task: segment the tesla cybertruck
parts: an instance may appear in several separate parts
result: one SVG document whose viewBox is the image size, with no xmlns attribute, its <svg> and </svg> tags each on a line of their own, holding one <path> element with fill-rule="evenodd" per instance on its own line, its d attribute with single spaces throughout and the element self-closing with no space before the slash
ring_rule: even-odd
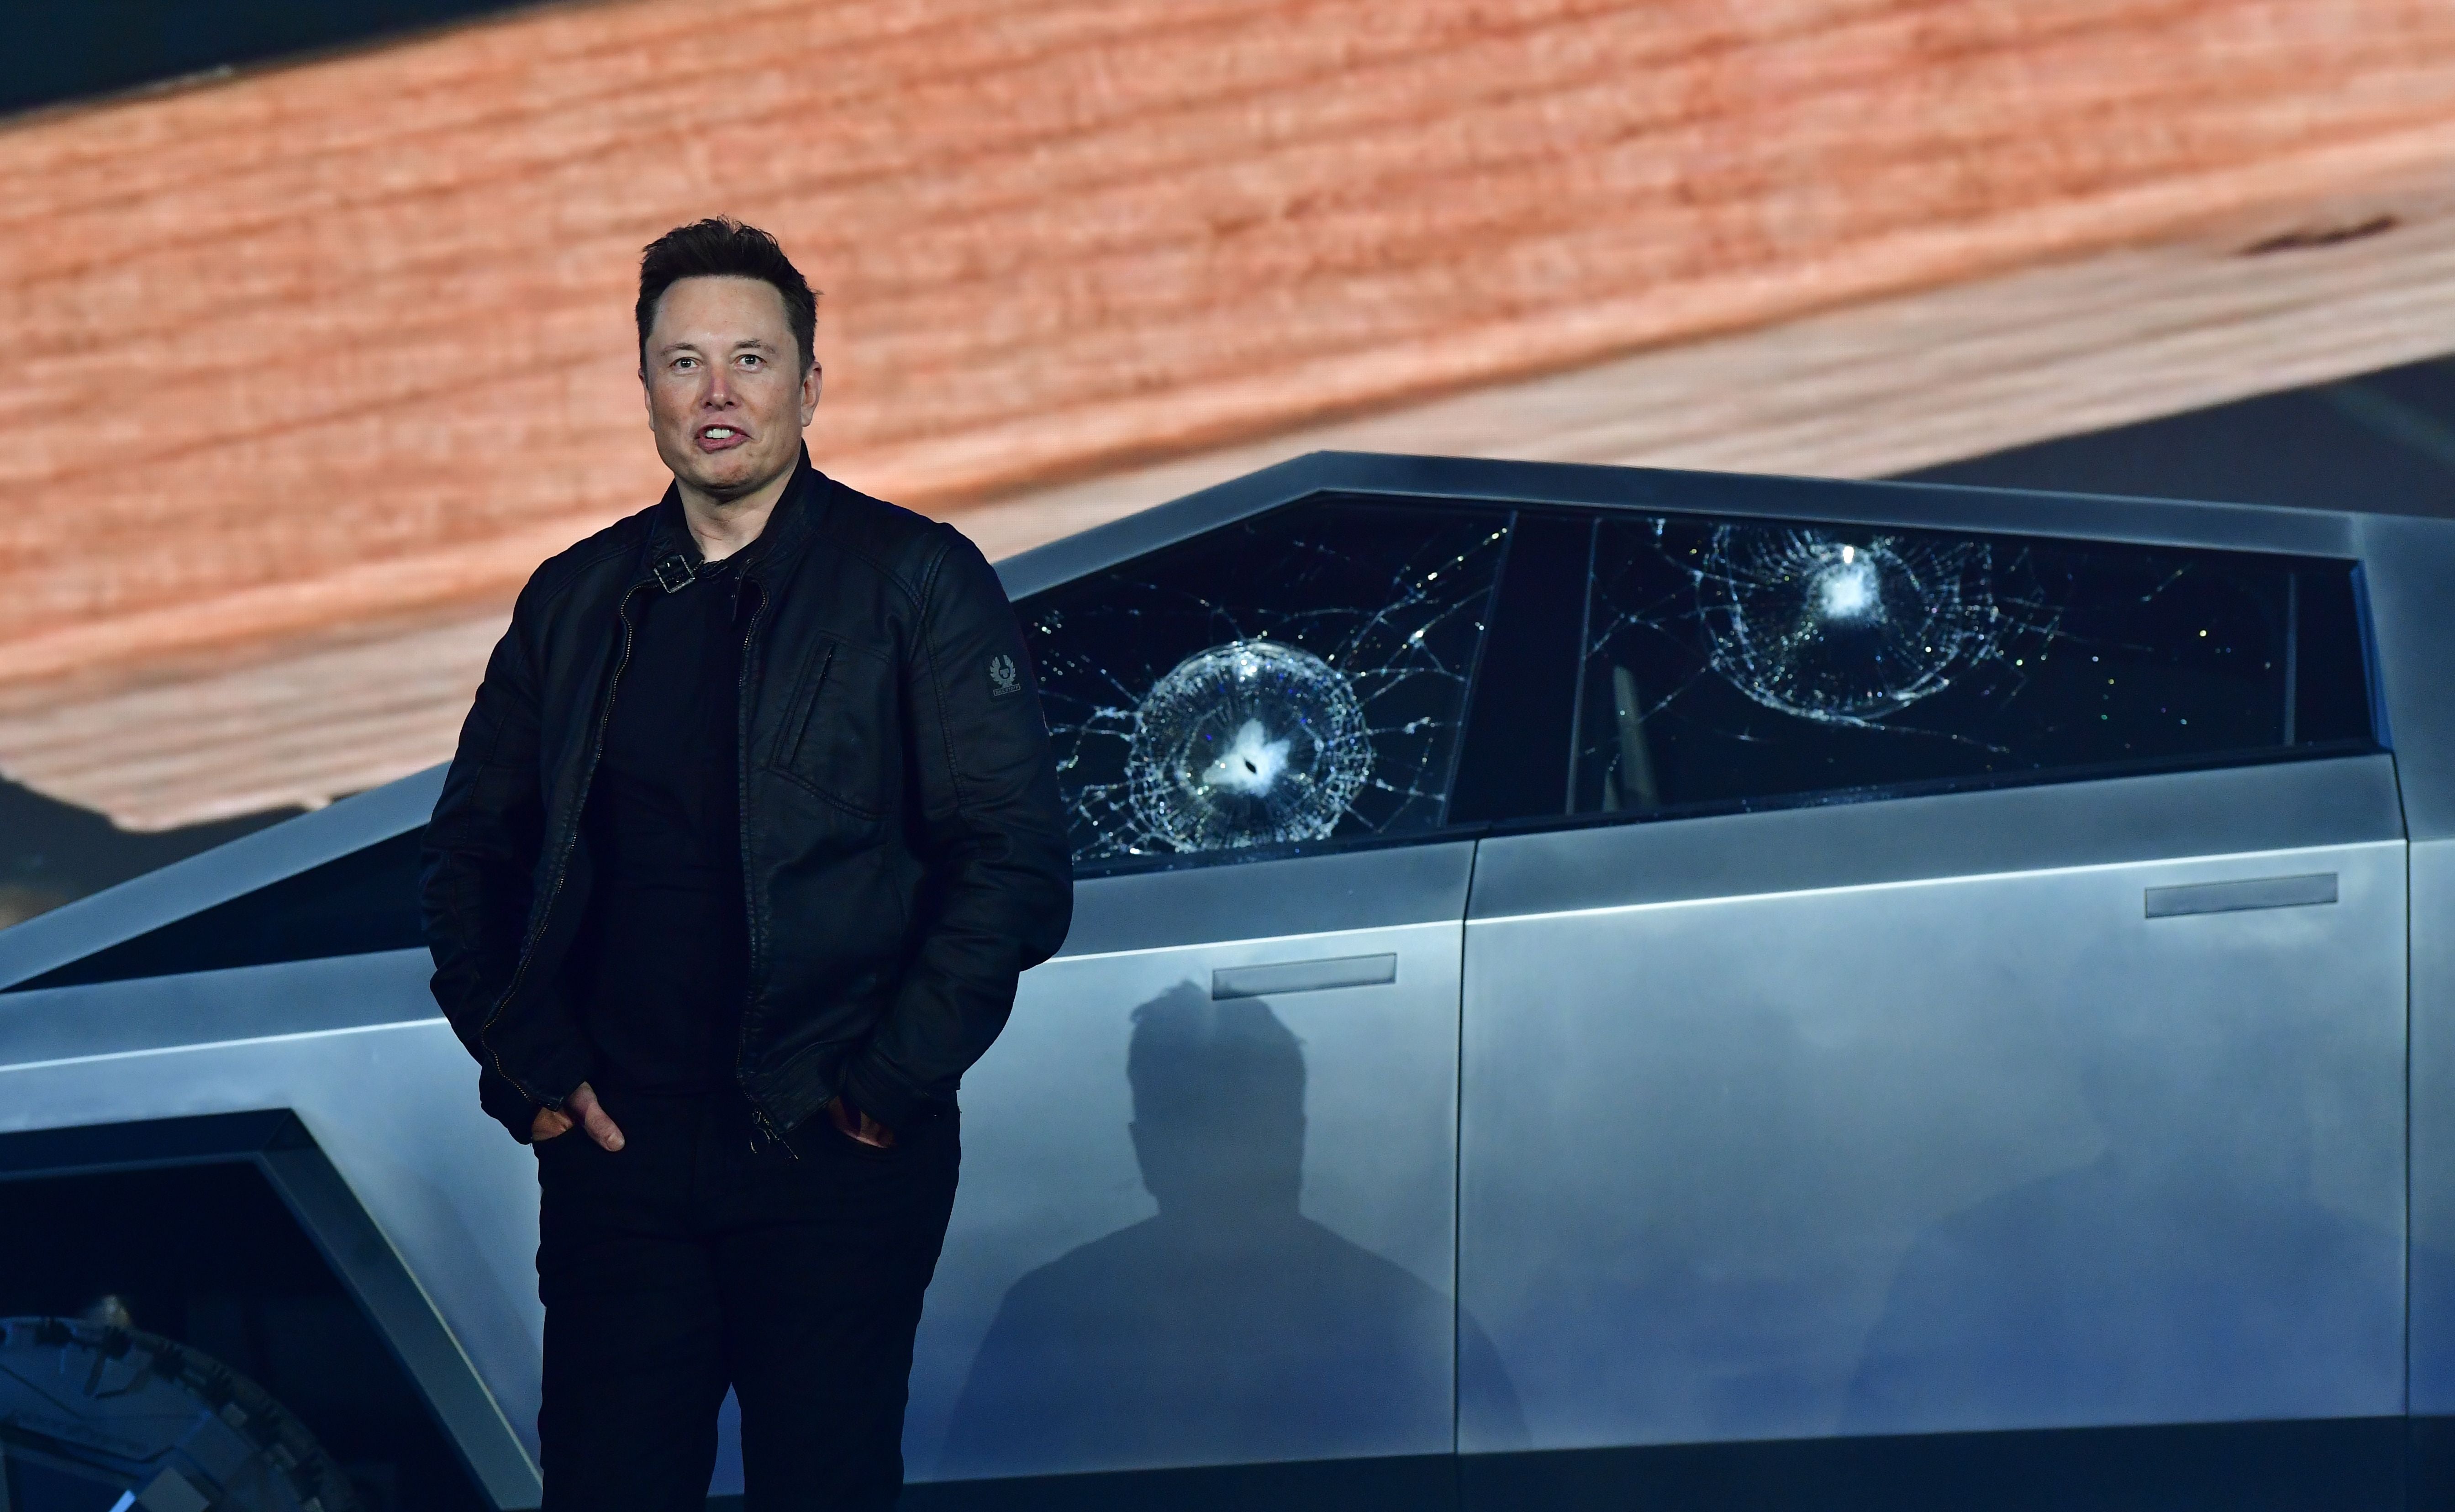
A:
<svg viewBox="0 0 2455 1512">
<path fill-rule="evenodd" d="M 908 1506 L 1885 1505 L 2417 1506 L 2455 1401 L 2455 523 L 2371 507 L 2338 512 L 1328 453 L 1293 461 L 1005 561 L 1061 759 L 1080 886 L 1073 932 L 964 1087 L 966 1169 L 911 1375 Z M 226 845 L 0 935 L 0 1315 L 72 1315 L 105 1294 L 129 1325 L 16 1322 L 0 1356 L 0 1455 L 136 1482 L 77 1444 L 106 1354 L 174 1346 L 228 1362 L 294 1414 L 371 1502 L 532 1506 L 539 1345 L 533 1159 L 477 1111 L 474 1068 L 430 1002 L 413 891 L 432 771 Z M 739 1490 L 729 1447 L 711 1494 Z"/>
</svg>

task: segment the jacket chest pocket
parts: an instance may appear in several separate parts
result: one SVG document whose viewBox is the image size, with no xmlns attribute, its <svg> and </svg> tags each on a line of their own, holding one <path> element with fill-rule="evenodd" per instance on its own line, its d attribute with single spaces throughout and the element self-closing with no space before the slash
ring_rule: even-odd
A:
<svg viewBox="0 0 2455 1512">
<path fill-rule="evenodd" d="M 772 742 L 767 764 L 777 774 L 865 819 L 880 816 L 884 807 L 889 739 L 895 727 L 890 671 L 883 660 L 829 638 L 813 645 Z"/>
</svg>

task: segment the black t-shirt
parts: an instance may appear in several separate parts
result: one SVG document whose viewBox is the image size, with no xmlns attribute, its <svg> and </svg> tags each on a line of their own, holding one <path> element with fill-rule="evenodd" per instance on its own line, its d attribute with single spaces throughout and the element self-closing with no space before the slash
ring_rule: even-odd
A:
<svg viewBox="0 0 2455 1512">
<path fill-rule="evenodd" d="M 695 580 L 673 594 L 652 588 L 634 598 L 631 653 L 619 676 L 583 820 L 593 885 L 584 930 L 573 957 L 575 999 L 605 1082 L 649 1093 L 702 1093 L 732 1087 L 747 971 L 746 903 L 741 871 L 737 753 L 740 659 L 750 602 L 739 571 L 757 546 L 699 570 Z"/>
</svg>

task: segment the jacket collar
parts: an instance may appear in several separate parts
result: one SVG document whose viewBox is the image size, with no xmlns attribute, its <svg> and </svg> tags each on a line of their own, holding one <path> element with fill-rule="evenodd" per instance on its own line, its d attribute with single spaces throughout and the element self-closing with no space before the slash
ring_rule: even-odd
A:
<svg viewBox="0 0 2455 1512">
<path fill-rule="evenodd" d="M 781 574 L 811 537 L 822 504 L 819 485 L 824 480 L 812 464 L 804 445 L 795 470 L 759 538 L 736 556 L 745 581 Z M 687 525 L 677 485 L 671 484 L 650 514 L 635 588 L 653 583 L 671 593 L 692 582 L 702 564 L 702 554 Z"/>
</svg>

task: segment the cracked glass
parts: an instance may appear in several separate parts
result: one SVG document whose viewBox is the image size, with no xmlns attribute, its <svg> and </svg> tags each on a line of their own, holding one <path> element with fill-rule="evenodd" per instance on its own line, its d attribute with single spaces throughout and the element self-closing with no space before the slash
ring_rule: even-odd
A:
<svg viewBox="0 0 2455 1512">
<path fill-rule="evenodd" d="M 1416 832 L 1439 825 L 1468 689 L 1509 522 L 1502 510 L 1331 498 L 1305 501 L 1035 595 L 1020 604 L 1056 750 L 1077 864 L 1107 863 Z"/>
<path fill-rule="evenodd" d="M 1572 808 L 1578 813 L 1658 813 L 2066 772 L 2106 773 L 2254 758 L 2293 748 L 2363 746 L 2371 731 L 2349 563 L 1875 528 L 1636 517 L 1596 521 L 1575 723 Z"/>
</svg>

